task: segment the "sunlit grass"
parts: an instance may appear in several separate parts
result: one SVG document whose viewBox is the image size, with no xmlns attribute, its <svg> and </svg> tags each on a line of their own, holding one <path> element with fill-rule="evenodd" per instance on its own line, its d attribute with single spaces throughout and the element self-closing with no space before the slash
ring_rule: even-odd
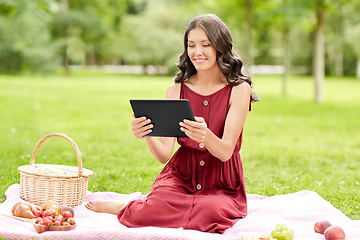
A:
<svg viewBox="0 0 360 240">
<path fill-rule="evenodd" d="M 75 73 L 70 77 L 59 76 L 39 77 L 18 77 L 0 76 L 0 165 L 0 202 L 5 200 L 4 192 L 12 184 L 19 182 L 18 166 L 28 164 L 35 144 L 43 136 L 52 132 L 58 132 L 68 135 L 77 143 L 82 154 L 84 167 L 92 170 L 95 174 L 90 178 L 88 190 L 93 191 L 112 191 L 122 193 L 141 192 L 145 194 L 150 191 L 152 183 L 163 166 L 154 159 L 147 148 L 145 141 L 136 139 L 131 133 L 130 126 L 132 115 L 129 98 L 164 98 L 167 86 L 173 81 L 169 77 L 109 75 L 81 73 Z M 313 81 L 311 77 L 291 76 L 289 84 L 289 93 L 287 97 L 281 96 L 281 78 L 277 76 L 259 76 L 253 76 L 254 87 L 262 101 L 255 103 L 248 116 L 244 131 L 244 138 L 241 154 L 243 161 L 247 192 L 269 196 L 290 193 L 302 190 L 311 190 L 316 192 L 353 219 L 360 219 L 360 190 L 358 174 L 360 167 L 360 140 L 359 136 L 360 122 L 360 81 L 350 78 L 326 78 L 324 92 L 325 103 L 317 104 L 313 101 Z M 36 162 L 70 165 L 77 165 L 75 152 L 70 144 L 61 138 L 53 138 L 44 142 L 37 155 Z"/>
</svg>

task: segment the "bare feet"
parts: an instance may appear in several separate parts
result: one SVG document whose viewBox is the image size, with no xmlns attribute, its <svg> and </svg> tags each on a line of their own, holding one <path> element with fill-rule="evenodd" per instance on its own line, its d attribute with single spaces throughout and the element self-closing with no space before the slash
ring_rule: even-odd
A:
<svg viewBox="0 0 360 240">
<path fill-rule="evenodd" d="M 127 203 L 122 201 L 118 201 L 104 200 L 97 199 L 90 202 L 85 205 L 86 208 L 95 212 L 102 213 L 108 213 L 116 215 L 118 215 L 121 210 L 125 207 Z"/>
</svg>

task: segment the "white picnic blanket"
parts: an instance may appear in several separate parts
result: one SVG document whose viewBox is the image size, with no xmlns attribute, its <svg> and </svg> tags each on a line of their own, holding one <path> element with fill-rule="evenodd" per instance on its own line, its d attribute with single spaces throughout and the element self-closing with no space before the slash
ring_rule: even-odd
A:
<svg viewBox="0 0 360 240">
<path fill-rule="evenodd" d="M 347 240 L 360 240 L 360 220 L 351 220 L 345 215 L 316 193 L 311 191 L 302 191 L 290 194 L 269 197 L 253 194 L 247 194 L 249 215 L 247 217 L 238 221 L 233 227 L 227 230 L 222 234 L 216 234 L 206 233 L 194 230 L 185 230 L 181 228 L 161 228 L 155 227 L 133 228 L 128 228 L 118 222 L 117 217 L 114 215 L 103 213 L 95 213 L 85 208 L 84 204 L 94 199 L 131 200 L 145 198 L 147 197 L 139 192 L 130 194 L 120 194 L 112 192 L 97 192 L 95 193 L 87 192 L 85 203 L 74 208 L 77 226 L 75 230 L 59 232 L 49 231 L 39 234 L 36 231 L 32 223 L 24 222 L 2 215 L 1 214 L 11 214 L 11 209 L 14 204 L 23 200 L 19 197 L 20 193 L 20 184 L 14 184 L 9 187 L 5 193 L 7 200 L 0 205 L 0 237 L 7 239 L 129 239 L 134 240 L 141 239 L 162 239 L 166 240 L 185 239 L 233 240 L 237 239 L 246 233 L 258 233 L 268 235 L 275 228 L 277 223 L 284 224 L 293 229 L 294 229 L 295 239 L 317 240 L 325 240 L 323 235 L 315 233 L 313 228 L 316 221 L 320 219 L 327 219 L 334 225 L 340 226 L 345 232 Z"/>
</svg>

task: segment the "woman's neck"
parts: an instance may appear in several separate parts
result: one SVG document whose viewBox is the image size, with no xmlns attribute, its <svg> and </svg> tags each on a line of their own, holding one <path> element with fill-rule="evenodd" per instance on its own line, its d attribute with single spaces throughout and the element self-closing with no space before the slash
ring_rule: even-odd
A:
<svg viewBox="0 0 360 240">
<path fill-rule="evenodd" d="M 186 85 L 196 92 L 201 93 L 199 94 L 207 95 L 212 93 L 218 90 L 227 85 L 227 83 L 225 75 L 223 75 L 219 68 L 217 72 L 216 68 L 215 70 L 198 71 L 198 72 L 185 82 Z"/>
<path fill-rule="evenodd" d="M 197 71 L 196 77 L 198 82 L 201 83 L 205 82 L 207 84 L 214 84 L 216 85 L 220 83 L 226 83 L 226 78 L 222 72 L 221 71 L 219 67 L 215 67 L 213 68 L 201 71 Z"/>
</svg>

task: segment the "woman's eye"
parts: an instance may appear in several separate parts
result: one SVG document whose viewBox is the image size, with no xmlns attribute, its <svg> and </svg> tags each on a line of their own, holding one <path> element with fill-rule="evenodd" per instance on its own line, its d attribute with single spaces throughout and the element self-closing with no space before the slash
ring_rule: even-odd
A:
<svg viewBox="0 0 360 240">
<path fill-rule="evenodd" d="M 209 47 L 210 45 L 209 44 L 205 44 L 205 45 L 202 46 L 204 47 Z"/>
</svg>

